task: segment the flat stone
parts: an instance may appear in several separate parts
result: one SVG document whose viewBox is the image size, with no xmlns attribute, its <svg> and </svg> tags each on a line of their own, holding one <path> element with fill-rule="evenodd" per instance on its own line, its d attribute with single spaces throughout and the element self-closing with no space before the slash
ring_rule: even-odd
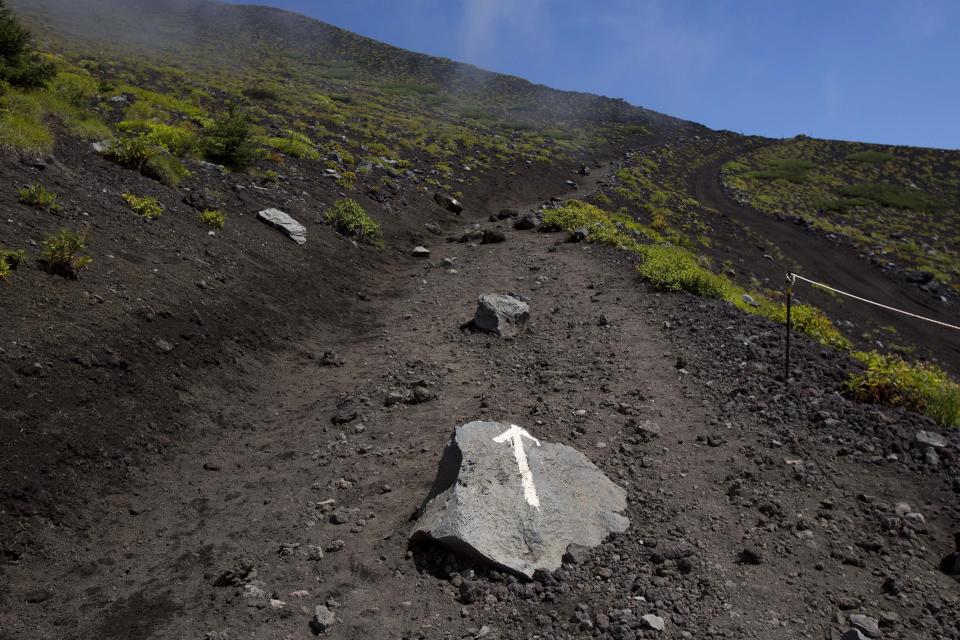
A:
<svg viewBox="0 0 960 640">
<path fill-rule="evenodd" d="M 478 299 L 478 307 L 475 313 L 473 324 L 479 330 L 497 334 L 502 337 L 512 337 L 524 332 L 529 318 L 529 304 L 511 295 L 491 294 L 481 294 Z"/>
<path fill-rule="evenodd" d="M 459 426 L 444 451 L 435 482 L 420 511 L 421 515 L 411 534 L 411 541 L 433 540 L 465 556 L 485 561 L 529 579 L 539 570 L 551 571 L 559 568 L 570 545 L 593 547 L 604 541 L 609 534 L 624 532 L 629 526 L 629 520 L 622 514 L 626 509 L 626 494 L 580 452 L 566 445 L 539 441 L 518 426 L 503 423 L 476 421 Z"/>
<path fill-rule="evenodd" d="M 662 617 L 652 614 L 646 614 L 640 618 L 643 624 L 646 628 L 658 631 L 663 631 L 665 628 L 665 622 Z"/>
<path fill-rule="evenodd" d="M 916 433 L 913 442 L 913 446 L 919 448 L 930 448 L 941 449 L 947 447 L 948 442 L 945 437 L 937 433 L 921 430 Z"/>
<path fill-rule="evenodd" d="M 297 243 L 297 244 L 302 245 L 306 243 L 306 228 L 288 214 L 275 208 L 271 208 L 258 212 L 258 219 L 280 230 Z"/>
<path fill-rule="evenodd" d="M 423 246 L 416 246 L 411 252 L 412 257 L 419 257 L 424 258 L 429 257 L 431 253 L 430 250 Z"/>
<path fill-rule="evenodd" d="M 851 614 L 848 619 L 851 626 L 859 630 L 865 635 L 870 638 L 877 638 L 881 636 L 878 620 L 867 616 L 863 614 Z"/>
</svg>

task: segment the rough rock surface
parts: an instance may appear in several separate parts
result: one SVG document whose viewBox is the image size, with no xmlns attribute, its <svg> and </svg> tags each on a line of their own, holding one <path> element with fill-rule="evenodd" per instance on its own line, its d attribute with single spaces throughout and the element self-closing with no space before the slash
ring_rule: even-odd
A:
<svg viewBox="0 0 960 640">
<path fill-rule="evenodd" d="M 411 536 L 411 540 L 432 539 L 464 555 L 476 556 L 529 578 L 538 570 L 553 570 L 561 566 L 563 556 L 569 545 L 597 546 L 611 533 L 621 533 L 629 527 L 629 521 L 622 513 L 626 508 L 626 494 L 580 452 L 566 445 L 539 441 L 518 427 L 505 423 L 476 421 L 459 426 L 444 451 L 436 479 Z"/>
<path fill-rule="evenodd" d="M 306 243 L 306 228 L 288 214 L 275 208 L 271 208 L 263 210 L 258 213 L 258 219 L 280 230 L 297 243 L 297 244 L 302 245 Z"/>
<path fill-rule="evenodd" d="M 480 294 L 478 301 L 478 305 L 473 322 L 474 327 L 480 330 L 494 333 L 502 337 L 512 337 L 524 332 L 529 319 L 529 304 L 511 295 L 491 294 Z"/>
</svg>

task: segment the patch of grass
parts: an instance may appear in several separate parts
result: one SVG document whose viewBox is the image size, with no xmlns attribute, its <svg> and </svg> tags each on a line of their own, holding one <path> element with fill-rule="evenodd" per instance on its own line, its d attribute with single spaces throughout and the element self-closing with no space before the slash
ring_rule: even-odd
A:
<svg viewBox="0 0 960 640">
<path fill-rule="evenodd" d="M 650 282 L 659 290 L 680 292 L 684 291 L 703 297 L 726 298 L 731 297 L 732 289 L 730 281 L 722 276 L 715 274 L 701 264 L 695 254 L 682 248 L 671 245 L 654 245 L 645 247 L 641 253 L 643 261 L 638 267 L 638 271 L 642 277 Z"/>
<path fill-rule="evenodd" d="M 592 242 L 599 242 L 613 246 L 635 251 L 639 251 L 641 240 L 658 241 L 662 239 L 660 235 L 626 215 L 608 212 L 594 205 L 576 200 L 570 200 L 562 207 L 544 212 L 543 229 L 549 231 L 564 231 L 571 232 L 584 227 L 589 233 L 588 239 Z"/>
<path fill-rule="evenodd" d="M 9 276 L 11 272 L 11 268 L 7 262 L 3 260 L 0 260 L 0 281 L 5 281 Z"/>
<path fill-rule="evenodd" d="M 320 160 L 320 154 L 316 146 L 310 138 L 303 134 L 292 131 L 284 131 L 285 137 L 272 137 L 264 138 L 260 141 L 265 146 L 295 158 L 311 160 Z"/>
<path fill-rule="evenodd" d="M 61 229 L 56 233 L 43 240 L 39 260 L 44 269 L 51 273 L 77 280 L 80 272 L 88 266 L 92 261 L 91 257 L 81 254 L 86 248 L 87 234 L 79 234 L 67 229 Z"/>
<path fill-rule="evenodd" d="M 952 381 L 944 371 L 929 363 L 910 363 L 896 355 L 885 355 L 874 352 L 859 352 L 854 355 L 865 364 L 866 370 L 861 374 L 853 376 L 847 383 L 847 390 L 856 400 L 903 408 L 927 414 L 944 427 L 960 427 L 960 385 Z"/>
<path fill-rule="evenodd" d="M 763 180 L 784 180 L 796 184 L 801 184 L 807 182 L 808 178 L 808 172 L 818 166 L 814 162 L 802 159 L 779 159 L 769 161 L 765 168 L 752 172 L 747 175 Z"/>
<path fill-rule="evenodd" d="M 204 210 L 199 215 L 200 222 L 206 225 L 219 229 L 223 229 L 226 221 L 226 216 L 221 210 Z"/>
<path fill-rule="evenodd" d="M 886 162 L 895 158 L 895 156 L 891 154 L 874 150 L 868 150 L 851 153 L 846 156 L 846 159 L 853 162 L 864 163 L 881 163 Z"/>
<path fill-rule="evenodd" d="M 0 249 L 0 262 L 7 266 L 9 269 L 16 270 L 27 261 L 27 253 L 23 250 L 12 250 Z"/>
<path fill-rule="evenodd" d="M 61 206 L 59 202 L 59 198 L 57 193 L 47 190 L 42 184 L 37 183 L 18 190 L 18 201 L 25 204 L 38 208 L 55 212 L 60 210 Z"/>
<path fill-rule="evenodd" d="M 30 94 L 13 91 L 0 99 L 0 146 L 31 152 L 48 152 L 53 149 L 54 135 L 43 120 L 44 112 L 42 105 L 36 94 Z"/>
<path fill-rule="evenodd" d="M 149 220 L 155 219 L 163 215 L 164 209 L 157 199 L 149 196 L 136 196 L 132 194 L 126 193 L 121 196 L 127 203 L 131 210 L 143 217 Z"/>
<path fill-rule="evenodd" d="M 325 220 L 333 225 L 339 232 L 366 240 L 379 240 L 382 236 L 382 231 L 380 225 L 368 215 L 360 204 L 353 199 L 347 198 L 336 201 L 332 207 L 325 213 Z"/>
<path fill-rule="evenodd" d="M 934 212 L 943 210 L 947 207 L 946 203 L 932 197 L 920 190 L 888 184 L 875 184 L 859 184 L 851 185 L 842 189 L 841 193 L 845 198 L 857 201 L 867 200 L 884 207 L 916 211 L 927 211 Z"/>
</svg>

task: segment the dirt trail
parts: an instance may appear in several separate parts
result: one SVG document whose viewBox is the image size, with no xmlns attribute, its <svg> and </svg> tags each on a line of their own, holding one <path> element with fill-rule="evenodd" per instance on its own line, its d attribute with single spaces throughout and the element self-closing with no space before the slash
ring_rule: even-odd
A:
<svg viewBox="0 0 960 640">
<path fill-rule="evenodd" d="M 945 322 L 955 322 L 957 312 L 917 290 L 914 286 L 891 277 L 866 261 L 858 258 L 854 250 L 832 243 L 824 237 L 791 222 L 783 221 L 736 203 L 727 196 L 720 183 L 719 172 L 729 157 L 704 165 L 693 175 L 691 187 L 693 194 L 700 202 L 721 212 L 728 220 L 715 220 L 713 227 L 720 237 L 715 244 L 719 246 L 737 247 L 748 241 L 744 236 L 743 225 L 760 236 L 765 247 L 756 247 L 755 260 L 746 259 L 750 270 L 762 277 L 768 277 L 774 287 L 781 287 L 786 269 L 794 270 L 809 278 L 887 305 Z M 869 327 L 893 326 L 898 330 L 892 341 L 917 345 L 922 353 L 933 355 L 954 373 L 960 373 L 960 332 L 938 328 L 934 325 L 883 309 L 829 294 L 806 284 L 799 284 L 796 291 L 799 297 L 825 309 L 831 317 L 851 321 L 857 326 L 853 333 L 859 334 Z M 771 245 L 780 249 L 787 261 L 783 264 L 762 258 Z M 748 256 L 750 251 L 739 251 Z"/>
</svg>

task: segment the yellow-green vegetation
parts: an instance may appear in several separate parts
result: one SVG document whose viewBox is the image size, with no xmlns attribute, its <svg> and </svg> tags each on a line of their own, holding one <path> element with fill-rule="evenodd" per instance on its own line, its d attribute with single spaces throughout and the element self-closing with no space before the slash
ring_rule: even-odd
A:
<svg viewBox="0 0 960 640">
<path fill-rule="evenodd" d="M 41 184 L 37 183 L 23 188 L 18 191 L 18 201 L 25 204 L 38 208 L 57 212 L 61 207 L 57 194 L 48 190 Z"/>
<path fill-rule="evenodd" d="M 137 196 L 126 192 L 122 197 L 126 202 L 132 211 L 149 220 L 160 217 L 164 213 L 164 208 L 156 198 L 148 196 Z"/>
<path fill-rule="evenodd" d="M 723 275 L 711 271 L 705 258 L 688 249 L 665 241 L 657 231 L 641 224 L 626 215 L 607 212 L 593 205 L 577 201 L 570 201 L 564 206 L 544 213 L 544 229 L 571 231 L 581 228 L 590 230 L 589 241 L 603 243 L 636 253 L 641 259 L 638 269 L 639 274 L 662 291 L 684 291 L 701 296 L 723 299 L 744 311 L 782 323 L 786 321 L 786 305 L 758 292 L 749 292 Z M 850 343 L 821 311 L 809 305 L 797 304 L 792 307 L 792 321 L 794 328 L 821 343 L 839 349 L 850 349 Z"/>
<path fill-rule="evenodd" d="M 92 261 L 91 257 L 81 254 L 86 248 L 87 238 L 85 234 L 79 234 L 68 229 L 61 229 L 56 233 L 43 240 L 39 259 L 41 264 L 48 272 L 74 279 L 78 277 L 80 272 L 88 266 Z"/>
<path fill-rule="evenodd" d="M 199 215 L 200 222 L 206 225 L 219 229 L 223 229 L 226 221 L 226 216 L 221 210 L 204 210 Z"/>
<path fill-rule="evenodd" d="M 859 400 L 892 406 L 899 406 L 929 415 L 944 427 L 960 427 L 960 385 L 952 381 L 944 371 L 929 363 L 910 363 L 896 355 L 884 355 L 874 352 L 859 352 L 854 355 L 867 367 L 863 373 L 853 376 L 848 383 L 848 389 L 852 396 Z"/>
<path fill-rule="evenodd" d="M 0 281 L 4 281 L 10 276 L 11 268 L 6 261 L 0 260 Z"/>
<path fill-rule="evenodd" d="M 352 199 L 348 198 L 336 201 L 327 211 L 325 215 L 325 220 L 333 225 L 341 233 L 362 239 L 375 241 L 381 239 L 382 233 L 380 225 L 370 217 L 359 203 Z"/>
<path fill-rule="evenodd" d="M 10 269 L 15 270 L 19 268 L 19 266 L 25 263 L 27 259 L 27 253 L 23 250 L 14 250 L 0 249 L 0 261 Z"/>
<path fill-rule="evenodd" d="M 820 230 L 848 237 L 866 254 L 886 262 L 895 262 L 912 269 L 931 273 L 940 282 L 960 290 L 960 205 L 960 153 L 933 149 L 871 145 L 804 138 L 796 138 L 766 146 L 744 155 L 725 165 L 722 175 L 725 186 L 743 195 L 753 207 L 770 214 L 802 218 Z"/>
<path fill-rule="evenodd" d="M 307 136 L 298 132 L 286 130 L 283 137 L 267 137 L 261 139 L 262 144 L 268 148 L 273 149 L 291 157 L 312 160 L 320 160 L 320 154 L 315 143 Z"/>
<path fill-rule="evenodd" d="M 153 133 L 126 134 L 114 140 L 107 152 L 107 157 L 121 165 L 137 171 L 155 179 L 169 186 L 175 186 L 191 174 L 177 157 L 176 157 L 160 142 L 154 136 L 156 129 Z"/>
</svg>

